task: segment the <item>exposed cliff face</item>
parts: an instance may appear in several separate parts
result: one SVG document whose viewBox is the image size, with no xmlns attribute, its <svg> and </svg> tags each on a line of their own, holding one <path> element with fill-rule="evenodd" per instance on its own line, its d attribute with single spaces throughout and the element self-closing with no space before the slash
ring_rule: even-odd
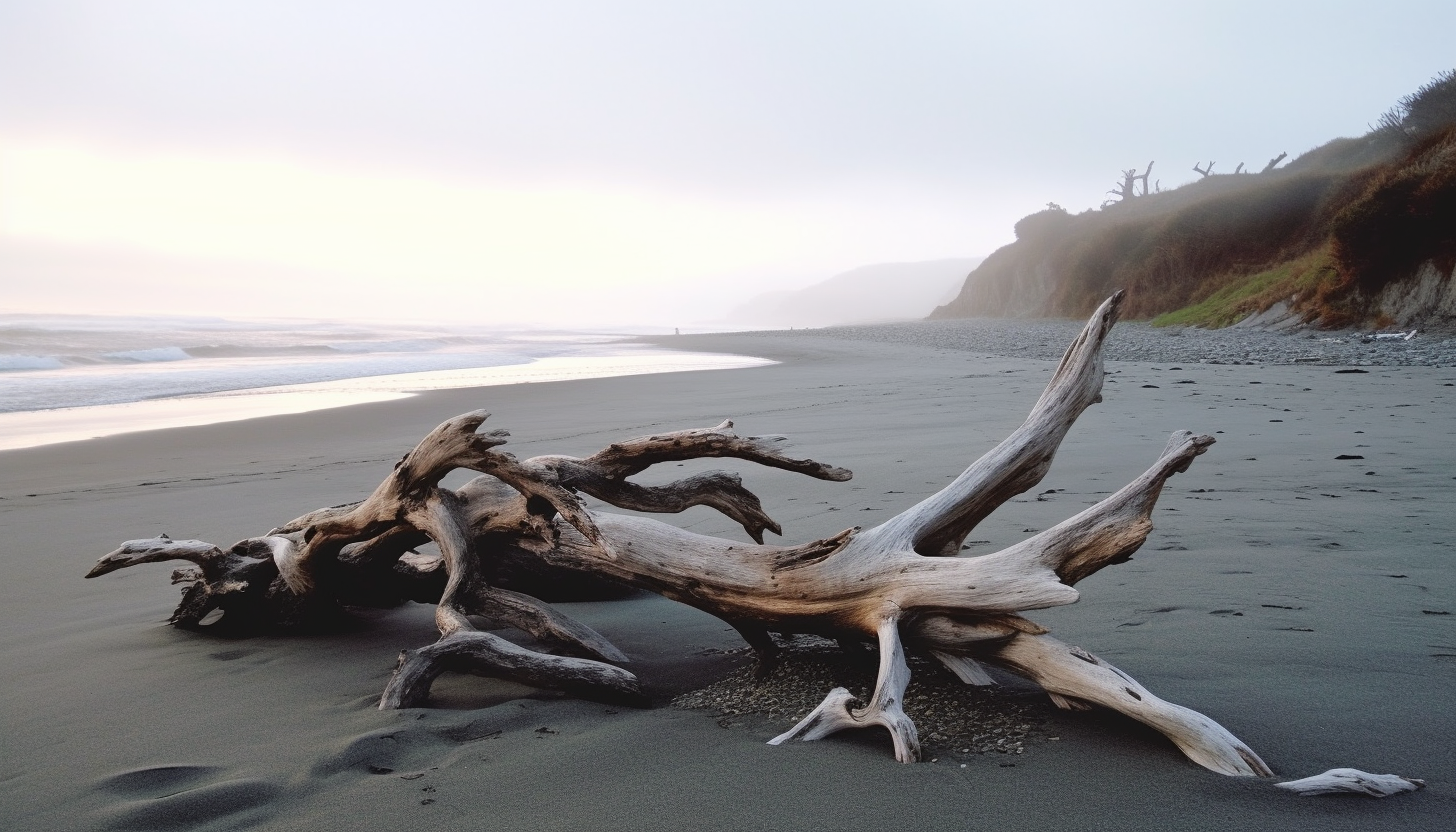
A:
<svg viewBox="0 0 1456 832">
<path fill-rule="evenodd" d="M 973 317 L 1076 317 L 1078 312 L 1063 313 L 1051 302 L 1058 290 L 1058 273 L 1050 256 L 1016 256 L 1022 253 L 1006 247 L 993 254 L 984 265 L 971 274 L 960 294 L 949 304 L 939 307 L 931 314 L 930 318 Z"/>
<path fill-rule="evenodd" d="M 1449 325 L 1456 320 L 1456 271 L 1449 267 L 1443 270 L 1433 261 L 1428 261 L 1417 270 L 1414 276 L 1388 284 L 1374 296 L 1373 305 L 1378 317 L 1402 328 L 1414 328 Z"/>
</svg>

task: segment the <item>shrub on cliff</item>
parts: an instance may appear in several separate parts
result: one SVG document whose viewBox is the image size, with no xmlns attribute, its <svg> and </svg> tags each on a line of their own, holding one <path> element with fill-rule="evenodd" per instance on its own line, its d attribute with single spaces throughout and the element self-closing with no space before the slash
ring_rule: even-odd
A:
<svg viewBox="0 0 1456 832">
<path fill-rule="evenodd" d="M 1024 217 L 1015 224 L 1014 231 L 1016 238 L 1020 240 L 1042 237 L 1064 230 L 1067 226 L 1071 219 L 1071 215 L 1064 209 L 1054 203 L 1049 203 L 1048 208 Z"/>
<path fill-rule="evenodd" d="M 1437 74 L 1432 80 L 1398 102 L 1396 106 L 1382 116 L 1377 130 L 1401 135 L 1417 141 L 1428 138 L 1456 124 L 1456 69 L 1451 69 Z"/>
</svg>

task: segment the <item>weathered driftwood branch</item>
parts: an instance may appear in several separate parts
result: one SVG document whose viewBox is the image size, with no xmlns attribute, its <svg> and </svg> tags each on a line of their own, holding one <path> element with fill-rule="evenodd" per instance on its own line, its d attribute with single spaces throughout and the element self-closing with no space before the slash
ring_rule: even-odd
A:
<svg viewBox="0 0 1456 832">
<path fill-rule="evenodd" d="M 779 656 L 773 633 L 813 633 L 856 644 L 869 639 L 879 646 L 879 671 L 871 700 L 862 708 L 845 689 L 835 689 L 806 719 L 771 742 L 817 739 L 843 729 L 880 725 L 892 735 L 896 758 L 909 763 L 921 755 L 915 725 L 901 707 L 910 674 L 905 651 L 921 651 L 937 659 L 968 684 L 993 683 L 981 662 L 995 664 L 1037 681 L 1062 708 L 1109 707 L 1156 728 L 1196 763 L 1225 774 L 1268 776 L 1271 770 L 1247 746 L 1206 716 L 1165 701 L 1094 655 L 1056 641 L 1021 612 L 1076 602 L 1076 582 L 1133 554 L 1152 530 L 1151 513 L 1165 482 L 1210 447 L 1214 439 L 1177 431 L 1150 469 L 1118 492 L 1052 528 L 990 556 L 956 557 L 967 534 L 997 507 L 1040 482 L 1072 423 L 1102 395 L 1102 345 L 1117 318 L 1121 292 L 1097 310 L 1065 355 L 1025 422 L 945 488 L 877 527 L 792 546 L 762 545 L 764 531 L 781 532 L 738 476 L 716 471 L 649 488 L 627 480 L 655 464 L 707 457 L 731 457 L 831 481 L 850 479 L 846 469 L 784 455 L 781 437 L 739 437 L 729 423 L 618 442 L 589 457 L 541 456 L 522 461 L 499 450 L 505 431 L 476 432 L 488 415 L 481 410 L 451 419 L 430 432 L 365 500 L 317 510 L 225 550 L 200 541 L 132 540 L 100 561 L 88 578 L 142 563 L 181 559 L 196 565 L 173 576 L 187 587 L 172 623 L 194 629 L 221 612 L 228 627 L 303 625 L 351 606 L 386 606 L 412 600 L 436 604 L 437 643 L 405 653 L 379 704 L 382 709 L 425 705 L 432 682 L 441 672 L 465 670 L 612 700 L 640 699 L 637 677 L 619 666 L 628 659 L 604 637 L 535 597 L 491 584 L 501 563 L 524 562 L 562 574 L 588 574 L 664 595 L 721 617 L 741 632 L 767 670 Z M 677 512 L 694 505 L 711 507 L 738 522 L 757 545 L 700 535 L 646 518 L 588 511 L 577 494 L 641 512 Z M 474 626 L 476 615 L 513 626 L 543 642 L 553 653 L 523 648 Z M 442 477 L 459 467 L 483 474 L 455 491 L 441 486 Z M 413 548 L 432 540 L 440 555 L 421 555 Z"/>
<path fill-rule="evenodd" d="M 1332 794 L 1358 794 L 1373 797 L 1384 797 L 1418 790 L 1425 787 L 1425 781 L 1391 774 L 1373 774 L 1350 768 L 1336 768 L 1316 776 L 1276 784 L 1277 786 L 1305 796 Z"/>
<path fill-rule="evenodd" d="M 1089 653 L 1046 636 L 1019 635 L 998 650 L 992 660 L 1033 680 L 1054 695 L 1053 701 L 1062 708 L 1079 709 L 1088 703 L 1114 709 L 1167 735 L 1187 757 L 1206 768 L 1227 775 L 1271 776 L 1272 772 L 1255 753 L 1220 725 L 1202 714 L 1160 699 L 1122 671 Z"/>
</svg>

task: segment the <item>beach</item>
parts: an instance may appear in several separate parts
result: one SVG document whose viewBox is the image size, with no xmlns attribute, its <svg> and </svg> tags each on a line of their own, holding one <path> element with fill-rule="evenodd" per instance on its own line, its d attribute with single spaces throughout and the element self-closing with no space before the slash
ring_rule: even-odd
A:
<svg viewBox="0 0 1456 832">
<path fill-rule="evenodd" d="M 654 706 L 643 710 L 572 699 L 495 679 L 448 674 L 435 683 L 431 708 L 383 712 L 374 707 L 401 650 L 435 641 L 431 607 L 416 604 L 360 614 L 351 629 L 327 635 L 225 639 L 166 626 L 177 597 L 168 565 L 140 567 L 88 581 L 81 576 L 121 541 L 160 533 L 228 545 L 319 507 L 363 498 L 427 430 L 458 413 L 485 407 L 517 456 L 591 453 L 618 439 L 733 420 L 742 435 L 788 434 L 795 453 L 854 470 L 853 480 L 836 484 L 720 459 L 640 476 L 649 483 L 715 467 L 738 471 L 794 543 L 885 520 L 941 487 L 1020 423 L 1057 364 L 1031 349 L 990 353 L 923 341 L 783 333 L 663 337 L 675 349 L 757 356 L 780 362 L 762 367 L 444 390 L 347 407 L 0 451 L 0 660 L 5 668 L 0 810 L 8 829 L 305 829 L 786 830 L 809 829 L 1448 829 L 1456 801 L 1456 718 L 1449 708 L 1456 658 L 1456 368 L 1378 363 L 1185 363 L 1113 352 L 1103 399 L 1077 422 L 1041 485 L 1003 506 L 972 533 L 967 557 L 998 550 L 1069 517 L 1142 473 L 1176 429 L 1214 434 L 1218 443 L 1163 490 L 1152 535 L 1133 560 L 1082 581 L 1080 603 L 1028 614 L 1059 638 L 1103 656 L 1164 698 L 1211 716 L 1255 749 L 1284 781 L 1343 766 L 1426 779 L 1426 790 L 1383 800 L 1295 797 L 1260 779 L 1223 777 L 1193 765 L 1160 735 L 1118 715 L 1061 712 L 1009 676 L 1005 698 L 1034 724 L 1019 753 L 935 753 L 933 762 L 901 766 L 878 729 L 772 748 L 764 743 L 790 725 L 782 719 L 670 707 L 673 698 L 717 681 L 748 660 L 738 635 L 718 619 L 654 596 L 561 605 L 624 650 Z M 700 508 L 659 518 L 696 532 L 748 540 L 728 518 Z"/>
</svg>

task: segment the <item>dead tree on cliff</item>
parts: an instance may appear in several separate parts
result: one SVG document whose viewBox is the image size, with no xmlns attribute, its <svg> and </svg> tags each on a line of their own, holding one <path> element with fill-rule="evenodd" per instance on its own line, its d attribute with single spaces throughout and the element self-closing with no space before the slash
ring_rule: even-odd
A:
<svg viewBox="0 0 1456 832">
<path fill-rule="evenodd" d="M 1210 161 L 1205 168 L 1200 168 L 1196 162 L 1192 169 L 1205 178 L 1212 174 L 1213 167 L 1217 163 Z"/>
<path fill-rule="evenodd" d="M 1144 196 L 1149 193 L 1148 180 L 1149 174 L 1154 162 L 1150 161 L 1145 171 L 1140 175 L 1135 168 L 1122 171 L 1123 180 L 1116 188 L 1106 192 L 1119 198 L 1115 200 L 1109 200 L 1102 205 L 1106 205 L 1129 200 L 1137 196 Z M 1137 190 L 1136 185 L 1141 181 L 1142 189 L 1140 194 Z"/>
<path fill-rule="evenodd" d="M 1281 152 L 1279 155 L 1271 159 L 1261 171 L 1261 173 L 1267 173 L 1275 169 L 1280 162 L 1287 156 L 1287 152 Z"/>
<path fill-rule="evenodd" d="M 762 545 L 764 531 L 781 532 L 737 475 L 714 471 L 652 487 L 628 479 L 658 463 L 727 456 L 830 481 L 849 480 L 849 470 L 783 454 L 780 437 L 739 437 L 730 423 L 622 441 L 587 457 L 542 456 L 521 460 L 499 450 L 505 431 L 477 432 L 488 415 L 480 410 L 447 421 L 429 433 L 363 502 L 319 509 L 225 550 L 202 541 L 159 538 L 129 541 L 99 561 L 87 578 L 143 563 L 182 559 L 196 565 L 172 575 L 185 589 L 171 623 L 197 629 L 217 614 L 243 628 L 298 623 L 351 606 L 389 606 L 411 600 L 435 604 L 439 641 L 404 654 L 378 705 L 387 709 L 425 706 L 432 682 L 444 671 L 468 671 L 601 698 L 633 700 L 641 694 L 625 655 L 600 634 L 535 597 L 490 585 L 493 562 L 522 557 L 649 590 L 713 614 L 731 624 L 756 651 L 761 668 L 773 666 L 781 650 L 772 634 L 806 633 L 878 645 L 879 667 L 873 695 L 861 708 L 847 689 L 835 688 L 806 719 L 770 742 L 816 739 L 841 729 L 880 726 L 889 730 L 898 761 L 919 760 L 918 730 L 901 706 L 909 678 L 907 650 L 933 657 L 969 684 L 990 684 L 983 661 L 1035 680 L 1063 709 L 1112 708 L 1164 733 L 1194 762 L 1224 775 L 1270 775 L 1260 757 L 1211 718 L 1158 698 L 1122 671 L 1079 647 L 1059 642 L 1021 612 L 1076 602 L 1076 583 L 1107 566 L 1127 561 L 1151 533 L 1153 506 L 1168 478 L 1187 469 L 1215 440 L 1177 431 L 1148 470 L 1122 489 L 1060 524 L 992 555 L 956 558 L 964 539 L 992 510 L 1040 482 L 1074 420 L 1101 397 L 1104 376 L 1101 349 L 1117 316 L 1121 293 L 1103 303 L 1068 350 L 1024 424 L 947 486 L 881 525 L 792 546 Z M 695 505 L 712 507 L 738 522 L 757 545 L 695 534 L 645 517 L 586 510 L 578 493 L 638 512 L 678 512 Z M 472 615 L 518 627 L 561 655 L 526 649 L 476 627 Z M 482 473 L 455 491 L 439 485 L 457 467 Z M 414 548 L 433 540 L 439 556 L 418 555 Z"/>
</svg>

